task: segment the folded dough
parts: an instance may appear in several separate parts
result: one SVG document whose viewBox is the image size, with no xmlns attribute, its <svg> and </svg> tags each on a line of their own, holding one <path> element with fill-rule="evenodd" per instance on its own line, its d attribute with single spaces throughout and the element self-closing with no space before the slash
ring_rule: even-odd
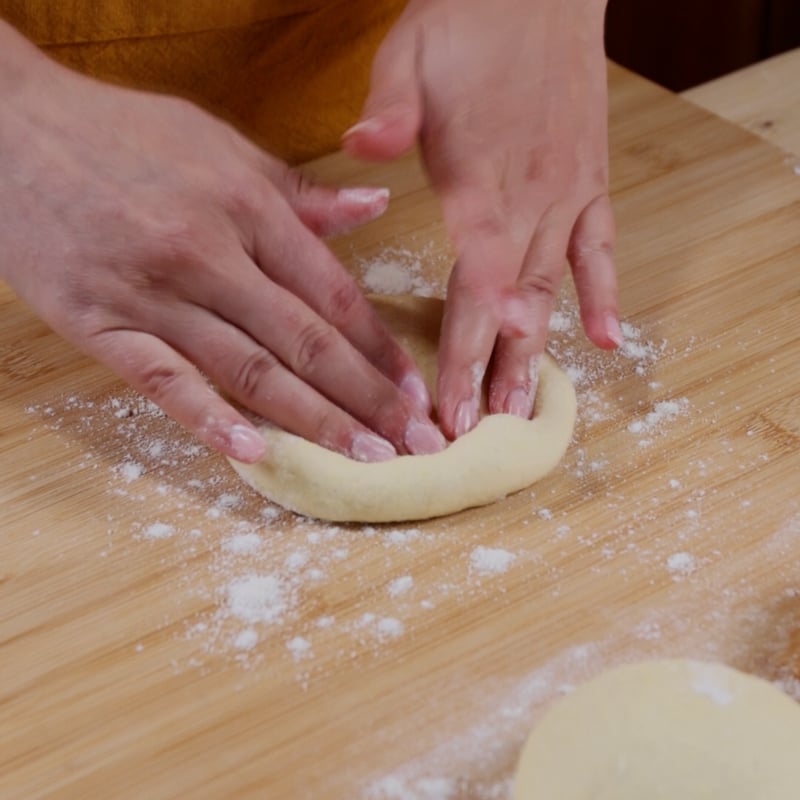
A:
<svg viewBox="0 0 800 800">
<path fill-rule="evenodd" d="M 435 455 L 401 456 L 386 462 L 362 463 L 326 449 L 266 423 L 260 429 L 268 446 L 266 456 L 260 463 L 249 465 L 230 460 L 240 477 L 275 503 L 304 515 L 332 521 L 391 522 L 430 518 L 493 502 L 540 479 L 557 465 L 570 442 L 576 413 L 575 392 L 569 380 L 548 355 L 543 357 L 539 370 L 539 384 L 533 418 L 528 420 L 505 414 L 484 416 L 474 429 Z M 412 297 L 373 297 L 371 301 L 392 332 L 416 360 L 432 392 L 435 387 L 437 345 L 443 309 L 441 300 Z"/>
</svg>

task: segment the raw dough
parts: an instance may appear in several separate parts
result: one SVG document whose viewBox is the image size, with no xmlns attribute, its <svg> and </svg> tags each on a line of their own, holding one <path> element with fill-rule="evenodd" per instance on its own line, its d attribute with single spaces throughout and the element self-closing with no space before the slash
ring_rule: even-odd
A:
<svg viewBox="0 0 800 800">
<path fill-rule="evenodd" d="M 523 750 L 515 781 L 513 800 L 796 800 L 800 795 L 800 706 L 771 684 L 721 665 L 694 661 L 673 660 L 629 665 L 606 672 L 557 702 L 531 734 Z"/>
<path fill-rule="evenodd" d="M 260 428 L 267 444 L 267 456 L 255 466 L 230 461 L 241 477 L 257 490 L 284 507 L 312 517 L 336 521 L 385 522 L 430 518 L 489 503 L 527 486 L 553 469 L 562 457 L 571 438 L 577 405 L 572 384 L 548 355 L 540 364 L 539 385 L 533 419 L 527 420 L 508 415 L 484 416 L 476 428 L 440 453 L 423 456 L 401 456 L 386 462 L 368 464 L 352 460 L 268 424 Z M 372 302 L 387 325 L 416 360 L 431 391 L 435 386 L 437 344 L 443 307 L 441 300 L 412 297 L 373 297 Z"/>
</svg>

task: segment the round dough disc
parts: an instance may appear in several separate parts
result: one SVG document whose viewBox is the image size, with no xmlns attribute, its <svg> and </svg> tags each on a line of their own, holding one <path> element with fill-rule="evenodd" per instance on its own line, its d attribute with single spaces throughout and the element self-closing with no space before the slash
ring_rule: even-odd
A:
<svg viewBox="0 0 800 800">
<path fill-rule="evenodd" d="M 532 733 L 523 749 L 514 785 L 514 800 L 791 800 L 800 796 L 800 706 L 768 682 L 721 665 L 694 661 L 670 660 L 630 665 L 608 671 L 554 704 Z"/>
<path fill-rule="evenodd" d="M 548 355 L 543 358 L 539 369 L 539 384 L 533 418 L 528 420 L 505 414 L 484 416 L 475 429 L 448 446 L 442 453 L 420 456 L 401 456 L 386 462 L 368 464 L 356 461 L 267 424 L 260 427 L 268 448 L 264 459 L 253 466 L 230 460 L 240 477 L 271 500 L 301 514 L 331 521 L 390 522 L 430 518 L 493 502 L 538 480 L 557 465 L 571 440 L 576 410 L 575 393 L 571 383 Z M 432 393 L 435 389 L 437 347 L 443 309 L 441 300 L 412 297 L 372 297 L 372 303 L 389 328 L 416 360 Z"/>
</svg>

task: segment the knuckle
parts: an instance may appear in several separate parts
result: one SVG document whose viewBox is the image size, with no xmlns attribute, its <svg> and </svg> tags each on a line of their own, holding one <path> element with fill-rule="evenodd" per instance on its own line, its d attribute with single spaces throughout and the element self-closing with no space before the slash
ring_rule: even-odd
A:
<svg viewBox="0 0 800 800">
<path fill-rule="evenodd" d="M 481 240 L 502 240 L 508 232 L 507 212 L 502 195 L 490 189 L 470 186 L 456 191 L 449 197 L 444 198 L 443 212 L 449 227 L 453 232 L 456 245 L 462 244 L 466 246 L 470 241 Z"/>
<path fill-rule="evenodd" d="M 225 211 L 234 219 L 243 215 L 257 210 L 263 205 L 260 194 L 261 184 L 255 180 L 249 180 L 238 176 L 224 181 L 220 189 L 220 203 Z"/>
<path fill-rule="evenodd" d="M 389 441 L 396 443 L 403 441 L 403 435 L 412 415 L 407 402 L 399 396 L 398 392 L 392 391 L 378 392 L 370 404 L 364 411 L 363 423 Z"/>
<path fill-rule="evenodd" d="M 341 328 L 348 322 L 355 311 L 362 297 L 360 290 L 354 282 L 348 280 L 343 282 L 334 289 L 326 299 L 324 314 L 327 320 L 337 328 Z"/>
<path fill-rule="evenodd" d="M 490 209 L 483 214 L 477 216 L 469 221 L 469 230 L 471 235 L 481 238 L 497 238 L 506 234 L 507 230 L 507 224 L 501 215 Z"/>
<path fill-rule="evenodd" d="M 322 322 L 315 322 L 306 326 L 297 337 L 292 361 L 295 372 L 303 377 L 314 373 L 321 362 L 328 358 L 335 348 L 338 334 L 336 330 L 332 325 Z"/>
<path fill-rule="evenodd" d="M 530 150 L 525 171 L 525 178 L 528 182 L 539 183 L 549 186 L 560 186 L 567 182 L 574 181 L 581 171 L 581 164 L 577 152 L 567 149 L 552 148 L 548 146 L 538 146 Z"/>
<path fill-rule="evenodd" d="M 69 268 L 64 271 L 58 292 L 48 292 L 39 307 L 41 314 L 56 331 L 71 338 L 76 337 L 80 340 L 87 340 L 99 334 L 107 328 L 113 326 L 115 319 L 119 314 L 121 304 L 110 293 L 97 290 L 87 284 L 86 277 Z"/>
<path fill-rule="evenodd" d="M 238 367 L 233 379 L 234 390 L 239 400 L 253 401 L 260 395 L 265 381 L 278 364 L 277 360 L 269 351 L 262 350 L 249 355 Z"/>
<path fill-rule="evenodd" d="M 152 262 L 173 265 L 194 264 L 202 259 L 202 245 L 198 234 L 200 226 L 185 218 L 184 219 L 166 222 L 147 222 L 142 225 L 144 235 L 145 249 L 143 255 Z"/>
<path fill-rule="evenodd" d="M 310 438 L 315 442 L 328 449 L 343 453 L 348 455 L 353 436 L 344 421 L 345 417 L 343 413 L 330 407 L 322 411 L 315 419 L 311 427 Z"/>
<path fill-rule="evenodd" d="M 182 376 L 176 369 L 161 363 L 153 363 L 142 366 L 139 377 L 140 391 L 160 406 L 164 400 L 179 392 L 179 386 Z"/>
<path fill-rule="evenodd" d="M 448 282 L 447 295 L 450 302 L 450 308 L 445 308 L 444 314 L 446 318 L 455 313 L 455 307 L 470 309 L 472 314 L 493 306 L 500 292 L 500 288 L 490 275 L 485 275 L 475 271 L 453 269 Z"/>
<path fill-rule="evenodd" d="M 464 215 L 464 228 L 463 233 L 465 237 L 486 238 L 492 239 L 504 237 L 508 230 L 507 217 L 500 201 L 492 204 L 484 200 L 466 207 Z"/>
<path fill-rule="evenodd" d="M 604 214 L 603 209 L 591 208 L 602 198 L 599 198 L 588 205 L 583 215 L 595 213 L 601 215 L 592 217 L 592 223 L 586 222 L 579 222 L 570 240 L 567 255 L 569 260 L 573 267 L 582 268 L 598 258 L 608 259 L 613 258 L 615 247 L 615 228 L 610 210 Z"/>
<path fill-rule="evenodd" d="M 521 277 L 519 287 L 522 292 L 529 295 L 534 295 L 543 296 L 554 300 L 559 288 L 560 280 L 560 275 L 556 275 L 549 272 L 536 272 Z"/>
<path fill-rule="evenodd" d="M 85 305 L 81 307 L 73 307 L 59 311 L 55 311 L 54 316 L 49 320 L 55 329 L 71 337 L 76 337 L 80 341 L 91 341 L 113 327 L 113 316 L 105 309 L 89 305 Z"/>
<path fill-rule="evenodd" d="M 579 265 L 583 265 L 593 260 L 596 256 L 613 257 L 614 251 L 614 246 L 613 237 L 576 237 L 570 245 L 568 253 L 569 259 L 573 264 Z"/>
</svg>

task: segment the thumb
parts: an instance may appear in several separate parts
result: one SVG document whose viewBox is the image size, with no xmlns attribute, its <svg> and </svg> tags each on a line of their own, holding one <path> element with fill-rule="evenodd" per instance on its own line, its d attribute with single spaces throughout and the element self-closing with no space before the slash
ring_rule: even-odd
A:
<svg viewBox="0 0 800 800">
<path fill-rule="evenodd" d="M 423 105 L 417 74 L 417 49 L 415 37 L 405 34 L 388 36 L 377 52 L 372 68 L 369 93 L 359 121 L 343 135 L 343 147 L 351 155 L 357 158 L 381 161 L 396 158 L 412 148 L 422 125 Z"/>
</svg>

